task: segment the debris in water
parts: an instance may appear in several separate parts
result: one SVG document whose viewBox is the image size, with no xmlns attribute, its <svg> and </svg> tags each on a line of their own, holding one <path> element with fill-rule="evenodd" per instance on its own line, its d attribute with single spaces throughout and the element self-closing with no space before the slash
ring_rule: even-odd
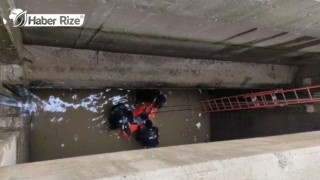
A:
<svg viewBox="0 0 320 180">
<path fill-rule="evenodd" d="M 199 123 L 196 123 L 196 126 L 199 130 L 201 126 L 201 122 L 197 122 Z"/>
<path fill-rule="evenodd" d="M 53 117 L 50 121 L 50 122 L 54 122 L 55 121 L 55 117 Z"/>
<path fill-rule="evenodd" d="M 202 90 L 200 89 L 198 89 L 199 93 L 202 94 Z"/>
<path fill-rule="evenodd" d="M 199 113 L 199 117 L 201 117 L 201 115 L 203 114 Z"/>
<path fill-rule="evenodd" d="M 72 96 L 72 99 L 75 100 L 77 99 L 77 95 L 76 94 Z"/>
<path fill-rule="evenodd" d="M 77 134 L 75 134 L 74 136 L 74 140 L 76 143 L 79 139 Z"/>
<path fill-rule="evenodd" d="M 96 117 L 91 120 L 91 121 L 95 121 L 100 120 L 105 116 L 103 115 Z"/>
<path fill-rule="evenodd" d="M 61 122 L 63 119 L 63 117 L 58 118 L 54 117 L 49 121 L 52 122 Z"/>
<path fill-rule="evenodd" d="M 63 117 L 61 117 L 56 121 L 59 122 L 63 120 Z"/>
<path fill-rule="evenodd" d="M 66 144 L 61 144 L 61 147 L 64 147 L 65 145 Z"/>
</svg>

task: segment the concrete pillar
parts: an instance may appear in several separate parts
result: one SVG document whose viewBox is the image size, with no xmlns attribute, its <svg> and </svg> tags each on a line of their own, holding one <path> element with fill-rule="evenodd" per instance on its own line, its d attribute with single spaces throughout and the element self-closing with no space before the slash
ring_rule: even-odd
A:
<svg viewBox="0 0 320 180">
<path fill-rule="evenodd" d="M 0 120 L 0 147 L 2 147 L 2 152 L 0 152 L 0 162 L 2 160 L 1 158 L 3 157 L 3 164 L 0 164 L 1 165 L 10 165 L 22 163 L 25 163 L 29 161 L 29 129 L 28 124 L 29 126 L 30 117 L 1 117 Z M 2 157 L 1 155 L 2 153 L 3 155 Z"/>
<path fill-rule="evenodd" d="M 15 165 L 17 162 L 17 141 L 19 133 L 16 131 L 12 131 L 8 130 L 0 129 L 0 166 L 4 166 Z"/>
</svg>

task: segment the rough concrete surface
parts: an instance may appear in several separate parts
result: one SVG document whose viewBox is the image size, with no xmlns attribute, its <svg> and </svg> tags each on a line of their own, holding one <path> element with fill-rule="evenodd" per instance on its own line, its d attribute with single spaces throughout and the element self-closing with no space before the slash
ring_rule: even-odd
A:
<svg viewBox="0 0 320 180">
<path fill-rule="evenodd" d="M 26 122 L 25 121 L 27 120 L 23 117 L 1 117 L 0 120 L 0 128 L 21 128 L 25 126 Z"/>
<path fill-rule="evenodd" d="M 86 17 L 83 27 L 77 28 L 22 28 L 23 40 L 25 44 L 41 45 L 120 52 L 183 57 L 255 62 L 262 63 L 301 65 L 319 62 L 319 35 L 318 10 L 319 2 L 311 0 L 294 0 L 289 3 L 283 0 L 277 1 L 263 1 L 243 0 L 239 1 L 229 0 L 219 0 L 215 1 L 205 0 L 196 1 L 192 0 L 149 1 L 139 0 L 130 1 L 124 0 L 102 0 L 98 1 L 76 0 L 71 1 L 31 0 L 15 0 L 16 6 L 31 13 L 84 13 Z"/>
<path fill-rule="evenodd" d="M 280 85 L 291 83 L 296 71 L 296 67 L 277 65 L 269 65 L 250 63 L 240 63 L 194 59 L 173 58 L 167 57 L 104 52 L 74 49 L 37 46 L 26 46 L 25 57 L 29 61 L 24 64 L 26 74 L 22 79 L 33 82 L 30 86 L 39 87 L 79 87 L 83 88 L 92 87 L 128 87 L 132 88 L 137 87 L 172 87 L 218 87 L 241 88 L 249 88 L 274 87 Z"/>
<path fill-rule="evenodd" d="M 320 139 L 319 141 L 320 131 L 289 135 L 250 139 L 178 146 L 136 151 L 131 151 L 97 155 L 41 162 L 7 167 L 0 169 L 0 174 L 3 179 L 86 179 L 106 178 L 121 179 L 125 178 L 130 179 L 193 179 L 197 178 L 206 179 L 318 179 L 320 163 Z"/>
<path fill-rule="evenodd" d="M 29 162 L 29 147 L 30 149 L 29 143 L 30 139 L 29 134 L 30 129 L 29 128 L 29 124 L 30 120 L 29 117 L 15 117 L 8 115 L 0 117 L 0 140 L 1 148 L 3 145 L 5 154 L 5 160 L 3 160 L 3 165 L 8 165 L 24 163 Z M 6 146 L 6 143 L 11 143 L 11 145 Z M 15 157 L 13 159 L 13 153 Z"/>
<path fill-rule="evenodd" d="M 20 84 L 22 79 L 24 75 L 24 71 L 22 66 L 18 65 L 11 64 L 9 65 L 0 65 L 0 77 L 2 84 Z"/>
<path fill-rule="evenodd" d="M 13 23 L 10 19 L 9 21 L 10 10 L 15 8 L 15 6 L 14 1 L 8 0 L 1 0 L 0 3 L 0 32 L 3 31 L 0 35 L 0 40 L 2 40 L 1 44 L 6 43 L 7 45 L 8 46 L 4 48 L 7 50 L 14 50 L 14 56 L 15 58 L 7 60 L 5 60 L 1 58 L 1 62 L 12 63 L 14 64 L 23 62 L 21 61 L 23 50 L 22 52 L 23 46 L 22 37 L 20 29 L 18 28 L 13 27 Z"/>
<path fill-rule="evenodd" d="M 12 130 L 8 130 L 0 129 L 0 166 L 4 166 L 13 165 L 17 163 L 17 141 L 19 134 L 19 132 Z"/>
</svg>

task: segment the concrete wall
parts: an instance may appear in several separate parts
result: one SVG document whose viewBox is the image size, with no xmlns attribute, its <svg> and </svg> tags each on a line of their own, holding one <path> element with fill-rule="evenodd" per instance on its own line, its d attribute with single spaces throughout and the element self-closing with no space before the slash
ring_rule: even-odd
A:
<svg viewBox="0 0 320 180">
<path fill-rule="evenodd" d="M 308 65 L 299 67 L 299 68 L 295 76 L 295 84 L 300 85 L 302 85 L 304 79 L 309 78 L 311 79 L 311 84 L 317 85 L 315 84 L 320 84 L 320 69 L 319 71 L 320 64 L 316 64 L 314 65 Z"/>
<path fill-rule="evenodd" d="M 248 138 L 266 136 L 286 134 L 301 132 L 320 130 L 320 112 L 307 113 L 304 106 L 286 108 L 264 109 L 246 110 L 215 113 L 211 113 L 211 135 L 212 141 L 217 141 L 235 139 Z"/>
<path fill-rule="evenodd" d="M 96 155 L 40 162 L 0 168 L 0 175 L 2 179 L 88 179 L 102 178 L 125 179 L 317 179 L 320 175 L 319 169 L 320 165 L 320 132 L 310 132 L 308 133 L 261 138 L 219 142 L 169 147 L 144 150 L 122 152 Z"/>
</svg>

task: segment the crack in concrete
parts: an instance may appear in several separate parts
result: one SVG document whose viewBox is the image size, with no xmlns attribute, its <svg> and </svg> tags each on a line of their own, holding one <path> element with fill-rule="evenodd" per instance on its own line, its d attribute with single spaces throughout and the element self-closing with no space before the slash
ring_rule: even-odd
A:
<svg viewBox="0 0 320 180">
<path fill-rule="evenodd" d="M 117 6 L 115 4 L 112 9 L 108 15 L 105 20 L 98 28 L 99 29 L 96 29 L 87 42 L 86 42 L 84 47 L 87 48 L 88 48 L 89 43 L 93 40 L 98 33 L 99 32 L 100 32 L 103 27 L 103 26 L 108 20 L 112 13 L 113 13 L 114 9 L 116 9 Z"/>
</svg>

